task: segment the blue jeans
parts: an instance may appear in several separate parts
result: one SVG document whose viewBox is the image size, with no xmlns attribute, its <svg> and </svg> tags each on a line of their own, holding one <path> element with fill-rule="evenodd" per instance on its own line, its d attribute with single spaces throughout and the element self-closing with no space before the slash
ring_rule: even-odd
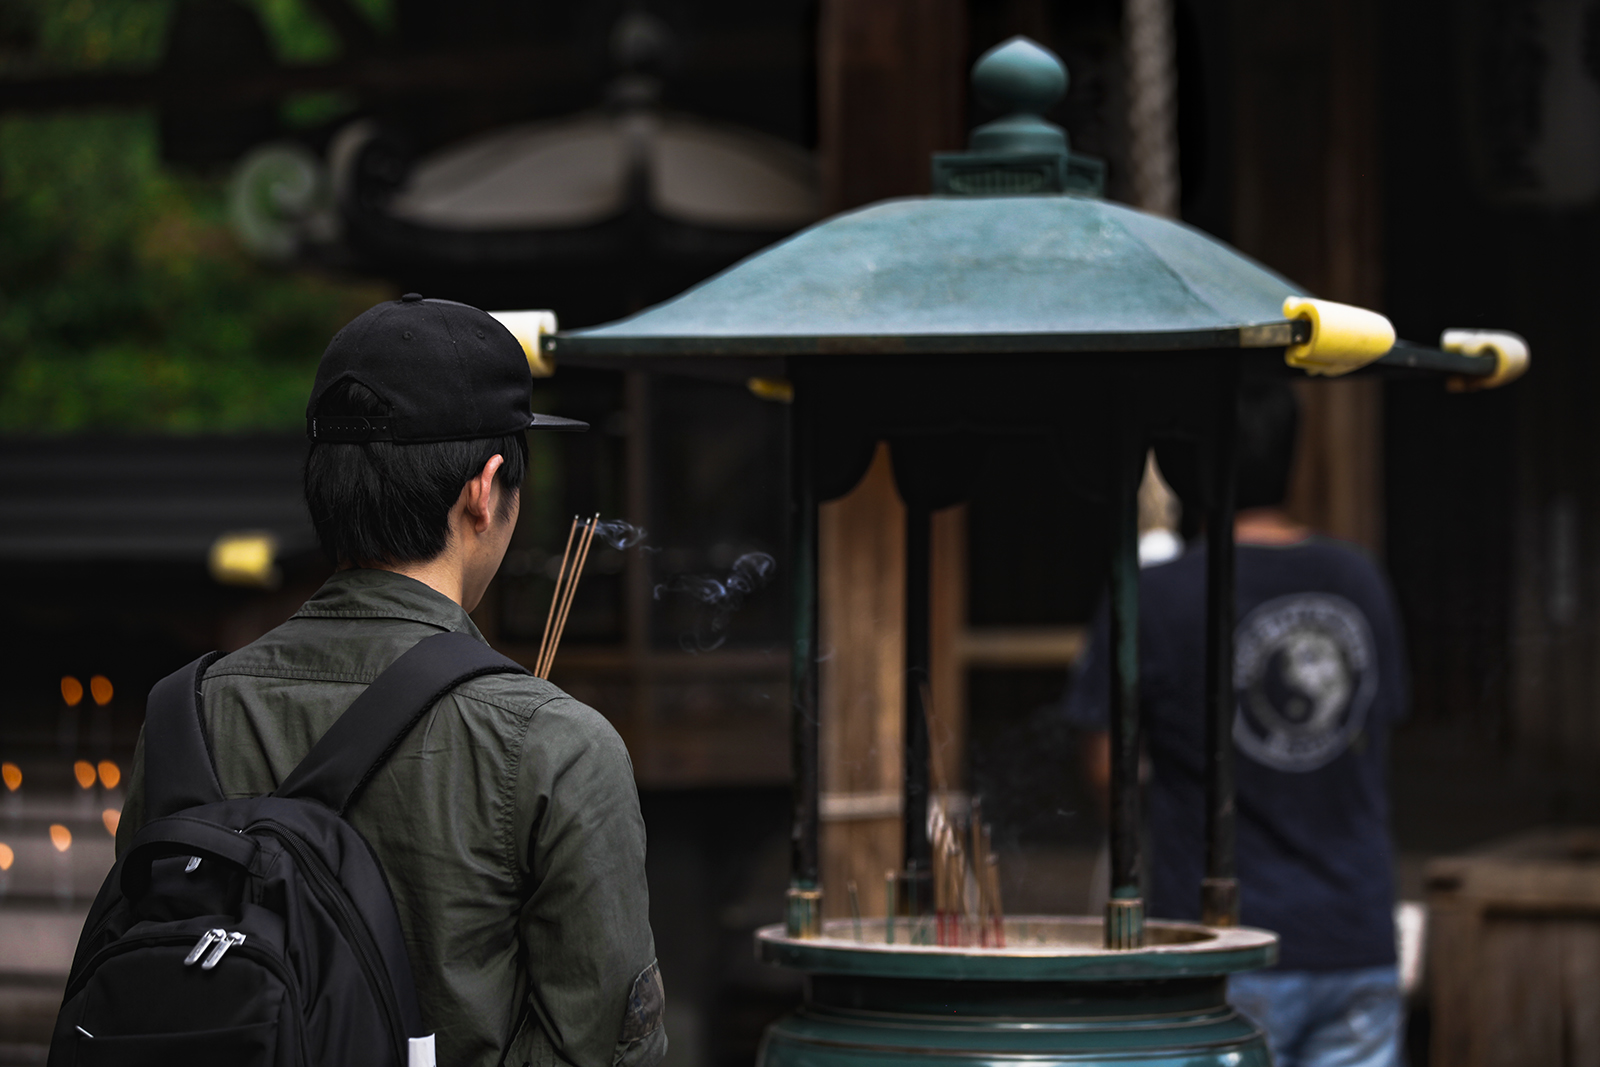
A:
<svg viewBox="0 0 1600 1067">
<path fill-rule="evenodd" d="M 1397 967 L 1391 966 L 1321 972 L 1303 971 L 1265 971 L 1236 975 L 1229 980 L 1228 998 L 1234 1007 L 1264 1030 L 1275 1067 L 1401 1067 L 1403 1009 Z"/>
</svg>

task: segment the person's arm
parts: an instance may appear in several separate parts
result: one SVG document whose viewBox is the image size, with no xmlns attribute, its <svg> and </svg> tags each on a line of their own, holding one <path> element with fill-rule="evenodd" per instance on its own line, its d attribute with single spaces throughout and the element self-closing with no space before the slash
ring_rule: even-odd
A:
<svg viewBox="0 0 1600 1067">
<path fill-rule="evenodd" d="M 538 709 L 524 749 L 516 829 L 527 844 L 524 871 L 531 887 L 520 917 L 520 933 L 530 978 L 524 1014 L 528 1022 L 513 1042 L 507 1062 L 523 1062 L 523 1052 L 546 1040 L 559 1060 L 582 1067 L 654 1067 L 665 1054 L 664 991 L 656 963 L 645 875 L 645 833 L 630 761 L 621 739 L 597 712 L 563 696 Z"/>
</svg>

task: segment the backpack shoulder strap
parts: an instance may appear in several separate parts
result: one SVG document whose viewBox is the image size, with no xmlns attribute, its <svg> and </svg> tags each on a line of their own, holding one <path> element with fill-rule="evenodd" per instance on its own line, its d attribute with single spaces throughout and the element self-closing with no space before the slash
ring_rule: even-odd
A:
<svg viewBox="0 0 1600 1067">
<path fill-rule="evenodd" d="M 407 651 L 378 676 L 325 733 L 277 789 L 274 796 L 315 799 L 343 816 L 365 785 L 425 713 L 458 684 L 489 673 L 531 673 L 467 633 L 449 632 L 429 636 Z"/>
<path fill-rule="evenodd" d="M 149 694 L 144 732 L 144 776 L 147 815 L 151 819 L 224 799 L 204 725 L 199 686 L 206 670 L 221 654 L 213 651 L 157 682 Z"/>
</svg>

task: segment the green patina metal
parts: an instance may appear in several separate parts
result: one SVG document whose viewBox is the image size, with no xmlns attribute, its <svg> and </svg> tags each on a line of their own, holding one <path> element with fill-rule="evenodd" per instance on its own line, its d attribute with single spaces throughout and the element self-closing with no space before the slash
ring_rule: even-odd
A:
<svg viewBox="0 0 1600 1067">
<path fill-rule="evenodd" d="M 1207 907 L 1222 927 L 1146 921 L 1139 893 L 1137 588 L 1135 490 L 1148 447 L 1161 441 L 1195 449 L 1212 468 L 1232 463 L 1216 420 L 1234 418 L 1233 390 L 1241 372 L 1285 368 L 1284 348 L 1310 339 L 1308 323 L 1284 319 L 1284 300 L 1299 287 L 1198 230 L 1098 198 L 1098 163 L 1070 154 L 1065 134 L 1040 116 L 1067 84 L 1059 59 L 1021 39 L 989 52 L 977 67 L 977 91 L 1011 114 L 974 132 L 969 152 L 940 155 L 933 165 L 936 195 L 887 201 L 827 219 L 665 303 L 618 322 L 546 338 L 546 351 L 572 363 L 731 377 L 784 376 L 792 383 L 795 817 L 789 927 L 759 934 L 762 958 L 808 974 L 805 1005 L 769 1031 L 757 1067 L 904 1067 L 959 1058 L 991 1064 L 1097 1063 L 1267 1066 L 1262 1037 L 1225 1004 L 1226 975 L 1273 963 L 1274 935 L 1228 926 L 1236 906 L 1229 761 L 1209 760 Z M 907 928 L 897 944 L 880 919 L 816 932 L 818 865 L 815 507 L 858 481 L 879 441 L 891 442 L 897 488 L 906 502 L 908 559 L 926 540 L 930 511 L 962 500 L 986 439 L 1022 435 L 1038 444 L 1041 477 L 1114 502 L 1112 613 L 1115 721 L 1112 784 L 1112 903 L 1105 919 L 1008 920 L 1006 949 L 936 948 Z M 1488 375 L 1496 362 L 1402 343 L 1377 362 L 1378 369 Z M 1208 593 L 1208 653 L 1219 665 L 1232 662 L 1232 597 Z M 926 759 L 908 746 L 904 808 L 913 845 L 928 788 Z M 1208 501 L 1215 538 L 1232 542 L 1232 500 L 1224 488 Z M 907 598 L 907 648 L 926 638 L 921 596 Z M 908 740 L 921 709 L 913 695 L 905 708 Z M 908 843 L 904 880 L 920 874 Z M 917 665 L 908 660 L 908 694 L 915 694 Z M 1210 709 L 1220 723 L 1226 699 Z"/>
<path fill-rule="evenodd" d="M 764 251 L 665 304 L 612 324 L 556 337 L 562 355 L 799 355 L 893 350 L 946 353 L 1168 351 L 1229 347 L 1284 347 L 1292 336 L 1281 305 L 1300 288 L 1195 229 L 1094 197 L 933 197 L 890 200 L 832 218 Z"/>
<path fill-rule="evenodd" d="M 1008 949 L 966 949 L 882 944 L 883 921 L 867 922 L 856 940 L 853 922 L 829 922 L 818 939 L 789 939 L 780 926 L 764 929 L 756 936 L 761 959 L 807 973 L 806 999 L 798 1012 L 769 1029 L 758 1060 L 762 1067 L 862 1067 L 965 1060 L 993 1064 L 1121 1064 L 1264 1067 L 1270 1062 L 1260 1034 L 1225 1003 L 1225 980 L 1229 973 L 1271 965 L 1277 952 L 1273 935 L 1243 928 L 1217 931 L 1191 924 L 1150 922 L 1150 947 L 1121 953 L 1098 948 L 1099 924 L 1089 919 L 1017 916 L 1007 920 Z"/>
<path fill-rule="evenodd" d="M 685 360 L 715 374 L 711 361 L 738 357 L 853 356 L 876 354 L 1061 355 L 1283 348 L 1307 337 L 1308 324 L 1282 318 L 1283 299 L 1304 292 L 1296 285 L 1197 229 L 1086 195 L 904 198 L 886 201 L 831 218 L 742 262 L 670 301 L 611 324 L 548 337 L 543 343 L 554 357 L 593 363 L 654 357 Z M 1402 342 L 1378 363 L 1384 366 L 1485 376 L 1494 369 L 1493 357 L 1460 355 Z"/>
<path fill-rule="evenodd" d="M 1051 52 L 1020 36 L 993 48 L 980 59 L 973 70 L 973 88 L 979 99 L 1007 114 L 973 131 L 967 153 L 935 153 L 932 163 L 932 191 L 973 195 L 1026 195 L 1044 193 L 1076 192 L 1099 196 L 1104 192 L 1105 167 L 1101 161 L 1069 152 L 1066 132 L 1041 117 L 1065 92 L 1068 80 L 1065 68 Z"/>
</svg>

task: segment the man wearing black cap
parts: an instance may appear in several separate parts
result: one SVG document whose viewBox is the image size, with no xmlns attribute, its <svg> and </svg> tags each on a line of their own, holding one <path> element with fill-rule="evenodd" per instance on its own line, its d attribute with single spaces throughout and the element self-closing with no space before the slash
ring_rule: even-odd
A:
<svg viewBox="0 0 1600 1067">
<path fill-rule="evenodd" d="M 571 1064 L 581 1067 L 653 1067 L 666 1051 L 661 984 L 648 917 L 644 831 L 628 754 L 617 734 L 598 713 L 530 675 L 492 674 L 463 683 L 433 707 L 374 776 L 346 817 L 371 843 L 387 875 L 405 934 L 425 1025 L 435 1032 L 439 1064 Z M 483 638 L 469 617 L 501 562 L 519 512 L 529 429 L 581 430 L 583 423 L 530 412 L 532 377 L 520 344 L 490 315 L 462 304 L 408 295 L 365 312 L 336 335 L 321 360 L 308 408 L 305 495 L 317 536 L 339 570 L 288 622 L 207 668 L 202 685 L 205 726 L 225 794 L 230 798 L 269 794 L 375 677 L 421 639 L 448 630 Z M 119 854 L 144 820 L 142 737 L 117 838 Z"/>
</svg>

